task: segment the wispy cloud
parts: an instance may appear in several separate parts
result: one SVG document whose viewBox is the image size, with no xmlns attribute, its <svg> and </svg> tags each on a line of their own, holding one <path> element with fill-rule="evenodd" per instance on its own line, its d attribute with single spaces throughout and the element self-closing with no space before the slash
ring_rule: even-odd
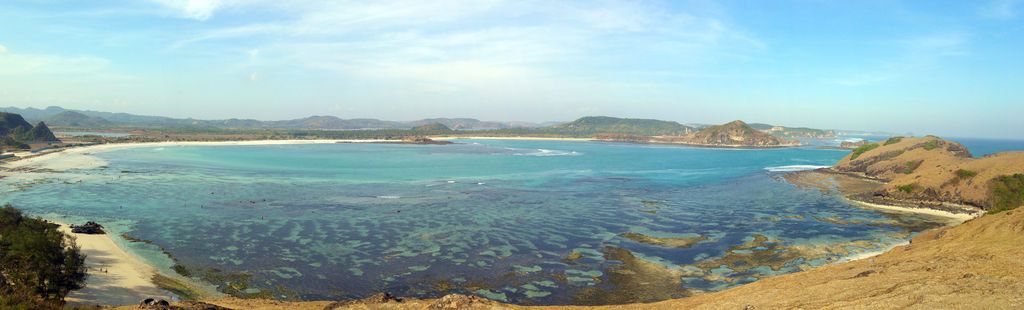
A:
<svg viewBox="0 0 1024 310">
<path fill-rule="evenodd" d="M 149 0 L 172 10 L 173 10 L 175 14 L 183 18 L 193 19 L 203 21 L 212 17 L 217 9 L 221 8 L 224 3 L 220 0 Z"/>
<path fill-rule="evenodd" d="M 835 79 L 834 83 L 845 86 L 860 86 L 877 84 L 912 75 L 917 71 L 933 66 L 940 62 L 943 58 L 970 55 L 969 37 L 965 32 L 954 31 L 935 33 L 897 40 L 894 45 L 897 52 L 894 58 L 885 60 L 866 71 L 855 73 L 845 77 Z"/>
<path fill-rule="evenodd" d="M 980 16 L 991 19 L 1000 20 L 1008 20 L 1016 18 L 1018 15 L 1018 11 L 1020 4 L 1024 1 L 1018 0 L 994 0 L 981 7 L 978 12 Z"/>
<path fill-rule="evenodd" d="M 727 55 L 765 50 L 767 46 L 750 33 L 726 21 L 726 17 L 712 12 L 669 10 L 656 2 L 601 1 L 597 2 L 487 1 L 340 1 L 294 5 L 271 2 L 232 4 L 236 9 L 272 10 L 285 13 L 286 18 L 206 29 L 174 42 L 171 47 L 181 52 L 219 48 L 223 42 L 243 42 L 260 51 L 262 65 L 288 69 L 301 68 L 323 70 L 349 76 L 396 80 L 449 91 L 477 90 L 514 85 L 532 85 L 539 81 L 562 84 L 574 78 L 571 72 L 590 67 L 611 67 L 640 62 L 666 69 Z"/>
</svg>

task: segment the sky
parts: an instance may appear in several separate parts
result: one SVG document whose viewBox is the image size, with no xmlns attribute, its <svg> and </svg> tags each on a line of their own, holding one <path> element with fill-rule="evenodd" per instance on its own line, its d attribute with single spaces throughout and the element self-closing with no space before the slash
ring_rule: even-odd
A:
<svg viewBox="0 0 1024 310">
<path fill-rule="evenodd" d="M 721 123 L 734 120 L 820 128 L 876 130 L 964 137 L 1024 138 L 1024 0 L 945 1 L 528 1 L 481 0 L 469 1 L 292 1 L 270 0 L 31 1 L 0 1 L 0 106 L 69 108 L 204 119 L 247 118 L 275 120 L 320 115 L 406 120 L 434 117 L 463 117 L 511 121 L 561 121 L 591 115 L 665 119 L 687 123 Z"/>
</svg>

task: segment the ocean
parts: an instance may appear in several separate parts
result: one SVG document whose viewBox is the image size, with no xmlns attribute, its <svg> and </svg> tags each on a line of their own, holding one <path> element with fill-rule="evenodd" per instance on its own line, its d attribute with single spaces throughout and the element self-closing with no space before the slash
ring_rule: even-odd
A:
<svg viewBox="0 0 1024 310">
<path fill-rule="evenodd" d="M 634 257 L 647 268 L 663 268 L 678 291 L 650 298 L 663 299 L 728 288 L 769 276 L 802 270 L 906 242 L 913 233 L 938 225 L 935 219 L 920 215 L 896 214 L 854 207 L 835 192 L 795 187 L 780 177 L 785 172 L 831 165 L 849 152 L 815 147 L 749 150 L 566 141 L 458 140 L 452 145 L 351 144 L 139 147 L 92 154 L 107 162 L 103 167 L 56 172 L 41 180 L 0 179 L 3 190 L 0 203 L 10 203 L 35 215 L 105 223 L 124 246 L 167 272 L 182 272 L 237 295 L 305 299 L 359 298 L 383 291 L 400 296 L 433 297 L 456 291 L 514 303 L 542 305 L 582 303 L 581 296 L 614 295 L 644 281 L 623 281 Z M 125 241 L 120 233 L 149 243 Z"/>
</svg>

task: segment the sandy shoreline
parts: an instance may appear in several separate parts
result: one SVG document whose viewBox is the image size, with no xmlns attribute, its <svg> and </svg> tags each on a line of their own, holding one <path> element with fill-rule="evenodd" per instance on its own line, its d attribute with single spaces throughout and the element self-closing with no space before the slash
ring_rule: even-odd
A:
<svg viewBox="0 0 1024 310">
<path fill-rule="evenodd" d="M 72 233 L 69 224 L 54 221 L 61 225 L 60 230 L 76 239 L 76 243 L 80 247 L 81 253 L 86 255 L 86 264 L 88 271 L 85 288 L 71 292 L 66 299 L 72 305 L 90 306 L 95 305 L 128 305 L 137 304 L 145 298 L 158 298 L 168 300 L 172 300 L 173 295 L 154 284 L 151 280 L 157 272 L 155 268 L 118 246 L 108 234 L 93 235 Z"/>
<path fill-rule="evenodd" d="M 854 204 L 869 208 L 909 213 L 922 214 L 946 218 L 958 221 L 957 224 L 976 218 L 984 214 L 985 213 L 981 211 L 973 213 L 955 213 L 941 210 L 926 208 L 915 208 L 880 204 L 867 202 L 854 199 L 847 197 L 847 200 Z"/>
<path fill-rule="evenodd" d="M 538 137 L 518 136 L 498 137 L 476 136 L 431 136 L 430 139 L 437 140 L 454 140 L 458 139 L 479 140 L 525 140 L 548 141 L 604 141 L 590 138 L 570 138 L 548 137 Z"/>
</svg>

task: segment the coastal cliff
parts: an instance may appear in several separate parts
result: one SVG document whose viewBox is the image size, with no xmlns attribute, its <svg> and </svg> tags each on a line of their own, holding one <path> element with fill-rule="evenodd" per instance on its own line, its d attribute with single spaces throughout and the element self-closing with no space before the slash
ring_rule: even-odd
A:
<svg viewBox="0 0 1024 310">
<path fill-rule="evenodd" d="M 1004 152 L 980 158 L 973 158 L 968 150 L 961 144 L 932 136 L 918 138 L 898 137 L 875 143 L 866 144 L 855 149 L 831 169 L 836 172 L 859 176 L 885 182 L 881 189 L 867 195 L 860 195 L 853 198 L 877 201 L 882 203 L 909 202 L 939 207 L 948 204 L 970 205 L 989 211 L 997 211 L 1012 208 L 1024 203 L 1020 187 L 1024 178 L 1024 152 Z"/>
</svg>

